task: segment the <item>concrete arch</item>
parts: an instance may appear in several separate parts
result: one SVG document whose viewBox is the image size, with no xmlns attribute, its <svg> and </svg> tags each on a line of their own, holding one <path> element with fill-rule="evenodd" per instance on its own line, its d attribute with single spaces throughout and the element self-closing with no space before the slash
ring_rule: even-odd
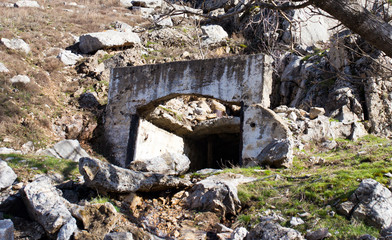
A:
<svg viewBox="0 0 392 240">
<path fill-rule="evenodd" d="M 131 155 L 130 148 L 134 139 L 139 119 L 138 113 L 154 107 L 159 101 L 163 101 L 179 95 L 188 94 L 212 97 L 227 102 L 242 102 L 246 106 L 258 103 L 268 108 L 272 85 L 271 57 L 263 55 L 250 55 L 218 59 L 199 60 L 122 68 L 116 68 L 112 70 L 105 121 L 105 135 L 113 155 L 113 162 L 120 166 L 125 167 Z"/>
</svg>

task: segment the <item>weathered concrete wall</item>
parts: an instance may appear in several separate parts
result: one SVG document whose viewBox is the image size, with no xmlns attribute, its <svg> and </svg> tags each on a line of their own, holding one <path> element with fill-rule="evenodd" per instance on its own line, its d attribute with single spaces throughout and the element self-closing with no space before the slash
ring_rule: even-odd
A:
<svg viewBox="0 0 392 240">
<path fill-rule="evenodd" d="M 184 140 L 180 137 L 157 127 L 151 123 L 145 120 L 140 119 L 139 130 L 137 134 L 136 149 L 134 160 L 142 160 L 149 159 L 160 156 L 166 152 L 182 154 L 184 153 Z"/>
<path fill-rule="evenodd" d="M 272 84 L 270 57 L 262 55 L 249 55 L 218 59 L 200 60 L 133 67 L 112 69 L 105 123 L 105 134 L 112 151 L 113 157 L 116 163 L 121 166 L 125 166 L 129 149 L 128 144 L 132 116 L 141 108 L 145 109 L 154 107 L 161 101 L 166 100 L 182 94 L 194 94 L 212 97 L 229 102 L 242 102 L 246 105 L 260 103 L 268 108 Z"/>
</svg>

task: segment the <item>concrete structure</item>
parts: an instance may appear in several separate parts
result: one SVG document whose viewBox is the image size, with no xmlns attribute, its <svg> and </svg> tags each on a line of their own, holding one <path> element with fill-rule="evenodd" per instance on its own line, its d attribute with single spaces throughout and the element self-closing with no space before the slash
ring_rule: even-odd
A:
<svg viewBox="0 0 392 240">
<path fill-rule="evenodd" d="M 137 145 L 139 122 L 144 113 L 152 109 L 162 102 L 180 95 L 197 95 L 219 99 L 224 102 L 242 104 L 245 108 L 253 104 L 260 104 L 264 107 L 269 107 L 272 88 L 272 73 L 270 57 L 263 55 L 251 55 L 247 56 L 237 56 L 228 58 L 201 60 L 122 68 L 112 69 L 105 123 L 105 132 L 112 156 L 112 161 L 119 166 L 126 166 L 138 155 Z M 250 149 L 247 153 L 248 145 L 239 156 L 254 157 L 263 149 Z M 244 134 L 240 136 L 259 136 L 256 134 Z M 252 125 L 252 129 L 260 127 Z M 253 140 L 248 138 L 246 142 Z M 249 129 L 241 127 L 241 129 Z"/>
</svg>

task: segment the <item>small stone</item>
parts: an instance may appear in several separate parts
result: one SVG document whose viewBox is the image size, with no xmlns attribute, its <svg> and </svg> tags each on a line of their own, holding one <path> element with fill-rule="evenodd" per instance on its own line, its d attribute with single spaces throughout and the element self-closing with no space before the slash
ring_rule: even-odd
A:
<svg viewBox="0 0 392 240">
<path fill-rule="evenodd" d="M 386 177 L 391 178 L 392 177 L 392 173 L 389 172 L 383 175 Z"/>
<path fill-rule="evenodd" d="M 301 225 L 305 223 L 301 218 L 296 217 L 292 217 L 291 221 L 290 219 L 290 224 L 293 226 Z"/>
<path fill-rule="evenodd" d="M 9 71 L 4 64 L 0 62 L 0 72 L 6 73 L 9 72 Z"/>
<path fill-rule="evenodd" d="M 325 114 L 325 112 L 324 108 L 316 107 L 312 107 L 310 110 L 309 115 L 310 119 L 314 119 L 317 118 L 317 117 Z"/>
<path fill-rule="evenodd" d="M 328 230 L 328 228 L 320 228 L 322 229 L 317 229 L 317 230 L 306 233 L 305 238 L 308 240 L 322 240 L 330 236 L 332 236 L 331 235 Z"/>
<path fill-rule="evenodd" d="M 109 233 L 105 235 L 104 240 L 132 240 L 134 239 L 132 233 L 126 232 L 115 232 L 113 233 Z"/>
<path fill-rule="evenodd" d="M 26 53 L 27 55 L 30 51 L 30 47 L 25 41 L 21 39 L 17 39 L 15 38 L 10 40 L 5 38 L 1 38 L 1 41 L 7 48 L 15 50 L 20 50 Z"/>
<path fill-rule="evenodd" d="M 14 6 L 19 8 L 22 7 L 34 7 L 39 8 L 40 6 L 36 1 L 24 0 L 20 1 L 17 1 L 14 5 Z"/>
<path fill-rule="evenodd" d="M 233 240 L 243 240 L 246 236 L 248 233 L 248 232 L 245 227 L 241 227 L 234 229 L 234 230 L 231 234 L 230 239 Z"/>
<path fill-rule="evenodd" d="M 30 78 L 28 76 L 24 75 L 17 75 L 10 79 L 11 83 L 21 83 L 25 84 L 30 83 Z"/>
<path fill-rule="evenodd" d="M 80 55 L 75 54 L 68 50 L 62 50 L 57 57 L 66 65 L 75 65 L 81 58 L 82 60 L 82 56 Z"/>
<path fill-rule="evenodd" d="M 19 190 L 23 188 L 24 184 L 21 182 L 13 185 L 12 184 L 12 189 L 15 190 Z"/>
</svg>

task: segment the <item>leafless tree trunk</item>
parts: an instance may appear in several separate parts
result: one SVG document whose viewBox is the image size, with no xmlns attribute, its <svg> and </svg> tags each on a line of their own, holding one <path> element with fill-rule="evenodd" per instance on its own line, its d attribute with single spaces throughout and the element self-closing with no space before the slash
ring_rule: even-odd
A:
<svg viewBox="0 0 392 240">
<path fill-rule="evenodd" d="M 325 11 L 338 20 L 348 28 L 359 35 L 368 42 L 383 52 L 390 57 L 392 57 L 392 26 L 386 22 L 380 17 L 373 14 L 363 7 L 355 0 L 311 0 L 312 5 Z"/>
</svg>

